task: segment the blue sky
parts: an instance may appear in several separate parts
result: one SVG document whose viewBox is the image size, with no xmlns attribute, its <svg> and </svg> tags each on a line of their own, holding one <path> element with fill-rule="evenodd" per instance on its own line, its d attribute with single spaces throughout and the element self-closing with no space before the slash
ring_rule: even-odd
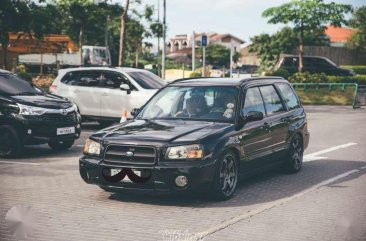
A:
<svg viewBox="0 0 366 241">
<path fill-rule="evenodd" d="M 197 32 L 207 32 L 230 33 L 248 42 L 251 36 L 263 33 L 272 33 L 277 31 L 282 26 L 276 25 L 268 24 L 265 19 L 261 17 L 262 12 L 266 9 L 273 6 L 277 6 L 283 3 L 289 2 L 289 0 L 167 0 L 167 10 L 168 38 L 176 34 L 181 34 L 190 33 L 194 30 Z M 366 4 L 366 0 L 333 0 L 334 2 L 348 4 L 358 7 Z M 150 4 L 157 6 L 158 0 L 142 0 L 143 3 Z M 161 6 L 164 0 L 160 0 Z M 332 1 L 325 0 L 326 3 Z M 119 0 L 120 3 L 125 1 Z"/>
</svg>

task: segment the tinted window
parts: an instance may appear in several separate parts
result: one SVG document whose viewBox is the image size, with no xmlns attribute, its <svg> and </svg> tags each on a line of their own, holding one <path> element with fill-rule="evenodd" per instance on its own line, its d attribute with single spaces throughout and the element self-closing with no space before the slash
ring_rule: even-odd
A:
<svg viewBox="0 0 366 241">
<path fill-rule="evenodd" d="M 259 90 L 256 86 L 256 88 L 251 88 L 246 91 L 246 94 L 245 99 L 243 112 L 244 116 L 248 114 L 251 111 L 258 111 L 263 113 L 263 115 L 265 115 L 265 111 L 263 101 Z"/>
<path fill-rule="evenodd" d="M 299 107 L 300 105 L 297 97 L 292 88 L 287 84 L 276 84 L 276 85 L 280 91 L 284 100 L 284 102 L 286 102 L 289 109 L 291 110 Z"/>
<path fill-rule="evenodd" d="M 264 100 L 266 111 L 267 111 L 267 115 L 272 115 L 276 113 L 281 112 L 285 110 L 280 98 L 275 89 L 274 86 L 270 85 L 268 86 L 263 86 L 259 87 Z"/>
<path fill-rule="evenodd" d="M 117 73 L 109 72 L 104 72 L 102 76 L 102 86 L 106 88 L 108 88 L 119 89 L 121 84 L 129 84 L 131 87 L 131 85 L 127 78 L 121 74 Z M 134 89 L 133 87 L 132 89 Z"/>
<path fill-rule="evenodd" d="M 149 72 L 139 72 L 135 71 L 137 72 L 128 72 L 128 75 L 132 77 L 142 88 L 147 89 L 159 89 L 163 87 L 164 86 L 164 82 L 162 79 L 155 75 Z"/>
<path fill-rule="evenodd" d="M 43 94 L 38 90 L 37 90 L 28 82 L 20 78 L 13 74 L 0 74 L 0 94 L 7 95 L 21 95 L 19 94 L 28 95 L 32 95 Z"/>
<path fill-rule="evenodd" d="M 82 86 L 89 87 L 98 87 L 101 79 L 101 73 L 98 71 L 75 71 L 67 73 L 62 79 L 61 82 L 70 85 Z"/>
</svg>

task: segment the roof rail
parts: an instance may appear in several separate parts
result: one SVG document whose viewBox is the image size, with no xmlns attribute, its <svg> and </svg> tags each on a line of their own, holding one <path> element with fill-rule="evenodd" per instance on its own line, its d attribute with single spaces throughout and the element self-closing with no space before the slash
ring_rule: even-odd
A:
<svg viewBox="0 0 366 241">
<path fill-rule="evenodd" d="M 192 77 L 188 78 L 185 78 L 177 79 L 173 81 L 172 81 L 168 84 L 171 84 L 177 82 L 184 81 L 184 80 L 199 79 L 210 79 L 223 78 L 221 77 Z"/>
<path fill-rule="evenodd" d="M 242 83 L 246 81 L 262 80 L 263 78 L 263 80 L 274 79 L 279 79 L 286 80 L 282 77 L 276 76 L 266 76 L 262 77 L 253 77 L 242 79 L 240 82 Z"/>
</svg>

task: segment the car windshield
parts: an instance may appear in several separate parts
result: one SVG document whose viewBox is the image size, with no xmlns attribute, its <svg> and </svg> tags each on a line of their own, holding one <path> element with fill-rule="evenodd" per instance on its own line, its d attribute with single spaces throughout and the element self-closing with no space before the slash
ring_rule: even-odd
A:
<svg viewBox="0 0 366 241">
<path fill-rule="evenodd" d="M 159 89 L 163 87 L 164 85 L 164 81 L 160 78 L 152 73 L 145 71 L 147 72 L 141 72 L 135 71 L 133 72 L 128 72 L 128 75 L 132 77 L 142 88 L 147 89 Z"/>
<path fill-rule="evenodd" d="M 7 74 L 0 74 L 0 94 L 13 96 L 11 95 L 39 95 L 43 93 L 40 90 L 36 88 L 28 82 L 24 80 L 13 74 L 9 74 L 5 73 Z"/>
<path fill-rule="evenodd" d="M 198 120 L 217 121 L 230 122 L 234 121 L 237 107 L 238 91 L 236 87 L 219 86 L 191 87 L 166 87 L 150 100 L 137 117 L 139 119 L 181 119 Z"/>
</svg>

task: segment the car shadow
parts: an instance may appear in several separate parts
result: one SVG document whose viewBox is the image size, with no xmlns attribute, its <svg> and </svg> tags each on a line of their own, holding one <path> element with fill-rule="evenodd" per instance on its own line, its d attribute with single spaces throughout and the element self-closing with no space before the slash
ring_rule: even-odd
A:
<svg viewBox="0 0 366 241">
<path fill-rule="evenodd" d="M 283 198 L 290 197 L 324 181 L 351 170 L 360 168 L 366 164 L 366 162 L 341 160 L 318 160 L 304 163 L 302 171 L 296 174 L 284 174 L 277 169 L 271 170 L 249 178 L 242 180 L 238 183 L 238 188 L 234 196 L 230 200 L 218 202 L 214 201 L 206 194 L 167 194 L 163 195 L 151 194 L 121 193 L 113 193 L 108 197 L 111 200 L 123 202 L 140 203 L 163 206 L 174 206 L 200 208 L 231 207 L 248 206 L 263 203 L 272 202 Z M 366 170 L 362 170 L 356 175 L 352 175 L 329 185 L 335 184 L 340 185 L 345 181 L 355 178 L 360 175 L 364 174 Z"/>
</svg>

